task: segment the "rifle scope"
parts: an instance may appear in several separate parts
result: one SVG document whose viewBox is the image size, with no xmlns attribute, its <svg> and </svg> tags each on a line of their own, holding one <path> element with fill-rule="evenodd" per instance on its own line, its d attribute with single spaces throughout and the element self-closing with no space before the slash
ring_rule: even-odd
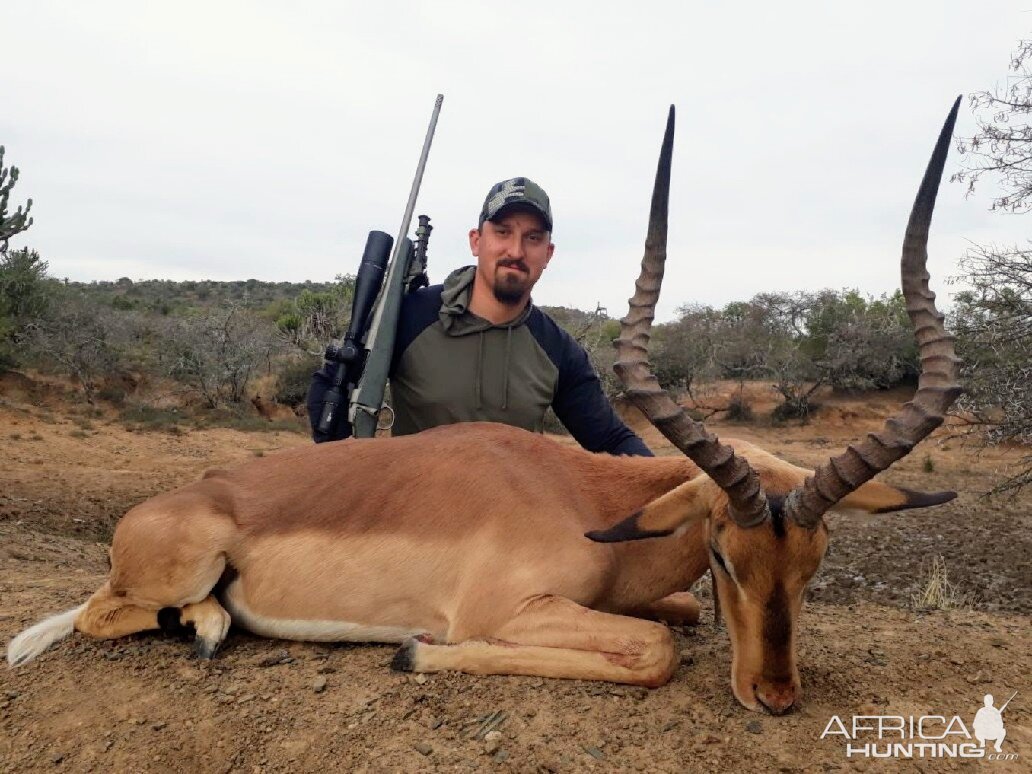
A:
<svg viewBox="0 0 1032 774">
<path fill-rule="evenodd" d="M 338 363 L 332 385 L 325 394 L 323 407 L 317 429 L 319 433 L 330 434 L 339 422 L 339 410 L 361 375 L 364 357 L 363 343 L 369 328 L 373 306 L 382 284 L 394 238 L 383 231 L 370 231 L 368 237 L 356 278 L 351 320 L 343 340 L 339 346 L 329 345 L 325 354 L 327 360 Z"/>
</svg>

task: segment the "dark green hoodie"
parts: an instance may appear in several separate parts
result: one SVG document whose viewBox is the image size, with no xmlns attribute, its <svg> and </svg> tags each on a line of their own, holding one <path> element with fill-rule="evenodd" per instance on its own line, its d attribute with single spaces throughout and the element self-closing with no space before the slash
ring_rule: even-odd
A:
<svg viewBox="0 0 1032 774">
<path fill-rule="evenodd" d="M 425 288 L 406 296 L 402 304 L 390 377 L 392 403 L 395 413 L 392 435 L 409 434 L 440 425 L 469 421 L 494 421 L 540 432 L 549 405 L 579 442 L 588 450 L 652 456 L 645 444 L 619 420 L 605 396 L 585 350 L 544 313 L 530 303 L 516 319 L 498 326 L 468 311 L 476 267 L 468 265 L 451 273 L 442 285 Z M 316 374 L 309 396 L 309 415 L 318 417 L 321 397 L 333 371 L 326 368 Z"/>
</svg>

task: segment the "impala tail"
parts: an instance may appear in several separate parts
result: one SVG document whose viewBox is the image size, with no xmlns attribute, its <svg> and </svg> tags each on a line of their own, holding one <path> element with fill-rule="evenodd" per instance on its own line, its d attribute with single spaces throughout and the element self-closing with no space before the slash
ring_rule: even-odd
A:
<svg viewBox="0 0 1032 774">
<path fill-rule="evenodd" d="M 55 643 L 71 635 L 74 631 L 76 618 L 84 608 L 85 604 L 49 617 L 18 634 L 9 644 L 7 650 L 7 660 L 10 668 L 21 666 L 33 660 Z"/>
</svg>

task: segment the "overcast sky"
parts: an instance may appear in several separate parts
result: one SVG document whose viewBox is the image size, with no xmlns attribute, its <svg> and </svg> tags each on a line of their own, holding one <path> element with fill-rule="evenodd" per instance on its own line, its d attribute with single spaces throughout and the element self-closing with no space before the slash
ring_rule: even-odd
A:
<svg viewBox="0 0 1032 774">
<path fill-rule="evenodd" d="M 356 269 L 368 229 L 397 233 L 435 94 L 446 96 L 417 210 L 432 215 L 431 280 L 470 261 L 466 235 L 492 182 L 527 175 L 549 191 L 555 216 L 555 258 L 534 293 L 536 303 L 625 311 L 642 252 L 649 198 L 667 106 L 678 107 L 668 266 L 658 317 L 668 320 L 683 302 L 721 304 L 763 291 L 854 287 L 875 294 L 895 289 L 903 227 L 932 144 L 953 98 L 1006 82 L 1010 54 L 1032 31 L 1032 0 L 937 2 L 445 2 L 49 2 L 2 3 L 4 63 L 0 84 L 0 142 L 22 173 L 16 199 L 34 198 L 35 225 L 11 245 L 35 247 L 50 263 L 52 274 L 77 280 L 139 278 L 323 281 Z M 1032 217 L 988 213 L 989 191 L 966 199 L 963 184 L 944 184 L 932 229 L 930 269 L 939 292 L 970 242 L 1016 243 L 1030 237 Z M 971 135 L 975 122 L 965 101 L 957 134 Z M 959 165 L 954 149 L 946 173 Z"/>
</svg>

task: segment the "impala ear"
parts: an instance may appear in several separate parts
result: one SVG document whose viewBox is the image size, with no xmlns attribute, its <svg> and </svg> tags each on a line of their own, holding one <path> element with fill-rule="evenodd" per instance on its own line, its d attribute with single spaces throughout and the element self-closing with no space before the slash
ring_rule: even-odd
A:
<svg viewBox="0 0 1032 774">
<path fill-rule="evenodd" d="M 719 490 L 709 477 L 702 475 L 679 486 L 647 504 L 640 510 L 606 530 L 596 530 L 584 534 L 591 540 L 604 543 L 619 542 L 669 536 L 681 527 L 704 519 L 710 514 L 712 505 Z"/>
<path fill-rule="evenodd" d="M 872 480 L 864 484 L 838 502 L 832 510 L 845 510 L 852 509 L 861 510 L 871 513 L 881 513 L 933 506 L 943 504 L 956 498 L 957 493 L 952 491 L 926 493 L 892 486 L 881 482 Z"/>
</svg>

